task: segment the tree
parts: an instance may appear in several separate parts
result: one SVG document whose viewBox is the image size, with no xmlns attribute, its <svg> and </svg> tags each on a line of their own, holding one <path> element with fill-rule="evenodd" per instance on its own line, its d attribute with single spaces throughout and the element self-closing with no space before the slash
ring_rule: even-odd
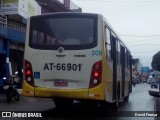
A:
<svg viewBox="0 0 160 120">
<path fill-rule="evenodd" d="M 151 65 L 154 70 L 160 71 L 160 51 L 158 52 L 153 56 Z"/>
</svg>

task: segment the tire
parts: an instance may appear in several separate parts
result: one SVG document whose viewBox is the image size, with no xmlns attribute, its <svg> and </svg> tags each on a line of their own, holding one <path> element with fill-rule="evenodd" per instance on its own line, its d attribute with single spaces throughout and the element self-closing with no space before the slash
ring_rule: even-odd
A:
<svg viewBox="0 0 160 120">
<path fill-rule="evenodd" d="M 57 98 L 53 100 L 55 101 L 54 102 L 57 108 L 62 108 L 71 107 L 73 104 L 73 100 L 71 99 L 65 99 L 61 98 Z"/>
<path fill-rule="evenodd" d="M 114 103 L 112 103 L 113 112 L 114 111 L 118 111 L 119 106 L 120 94 L 120 86 L 118 84 L 117 94 L 116 95 L 116 99 Z"/>
<path fill-rule="evenodd" d="M 128 102 L 129 100 L 129 96 L 128 94 L 125 98 L 124 96 L 124 102 Z"/>
<path fill-rule="evenodd" d="M 12 100 L 12 95 L 8 89 L 6 92 L 6 98 L 8 103 L 10 103 Z"/>
<path fill-rule="evenodd" d="M 17 101 L 21 100 L 20 99 L 20 96 L 17 90 L 14 90 L 13 95 L 14 99 Z"/>
<path fill-rule="evenodd" d="M 124 100 L 122 101 L 127 102 L 129 101 L 130 89 L 130 84 L 128 87 L 128 95 L 124 97 Z"/>
<path fill-rule="evenodd" d="M 119 101 L 117 99 L 113 104 L 112 102 L 112 107 L 113 111 L 118 111 L 119 105 Z"/>
</svg>

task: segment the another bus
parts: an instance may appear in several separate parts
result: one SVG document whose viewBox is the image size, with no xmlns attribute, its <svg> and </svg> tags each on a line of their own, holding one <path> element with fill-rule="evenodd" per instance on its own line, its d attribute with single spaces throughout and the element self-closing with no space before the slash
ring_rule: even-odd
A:
<svg viewBox="0 0 160 120">
<path fill-rule="evenodd" d="M 119 101 L 128 101 L 131 90 L 131 67 L 131 54 L 125 45 L 120 39 L 112 28 L 102 15 L 97 14 L 85 13 L 73 13 L 67 12 L 65 13 L 55 13 L 35 16 L 31 17 L 28 21 L 27 27 L 25 48 L 24 59 L 24 73 L 23 90 L 22 94 L 25 96 L 41 97 L 48 98 L 52 98 L 54 101 L 56 106 L 59 107 L 65 106 L 73 104 L 73 100 L 77 100 L 96 101 L 100 103 L 111 103 L 116 111 L 118 108 Z"/>
</svg>

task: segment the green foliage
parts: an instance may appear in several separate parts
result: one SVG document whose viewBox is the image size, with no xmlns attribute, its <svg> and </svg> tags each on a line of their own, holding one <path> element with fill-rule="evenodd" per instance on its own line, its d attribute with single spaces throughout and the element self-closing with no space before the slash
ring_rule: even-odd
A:
<svg viewBox="0 0 160 120">
<path fill-rule="evenodd" d="M 153 56 L 151 65 L 154 70 L 160 71 L 160 51 L 158 52 Z"/>
</svg>

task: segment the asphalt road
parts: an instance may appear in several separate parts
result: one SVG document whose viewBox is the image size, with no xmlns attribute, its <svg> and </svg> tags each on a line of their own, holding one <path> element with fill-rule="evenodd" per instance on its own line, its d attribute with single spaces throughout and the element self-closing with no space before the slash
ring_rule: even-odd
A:
<svg viewBox="0 0 160 120">
<path fill-rule="evenodd" d="M 31 119 L 56 120 L 64 120 L 68 119 L 73 120 L 91 120 L 89 119 L 96 120 L 123 120 L 154 120 L 154 117 L 134 117 L 135 114 L 139 114 L 144 115 L 141 113 L 149 113 L 150 115 L 150 111 L 154 111 L 154 109 L 155 101 L 153 97 L 149 96 L 148 91 L 150 88 L 149 84 L 145 83 L 141 84 L 137 84 L 134 88 L 133 86 L 133 91 L 130 95 L 130 98 L 128 103 L 124 103 L 120 105 L 119 111 L 117 113 L 119 114 L 110 113 L 106 108 L 105 110 L 100 106 L 89 107 L 79 102 L 75 102 L 75 104 L 71 107 L 62 110 L 55 108 L 54 102 L 50 99 L 39 98 L 25 97 L 21 96 L 21 98 L 19 102 L 14 101 L 14 99 L 11 103 L 7 103 L 4 95 L 0 95 L 0 111 L 10 111 L 15 112 L 13 111 L 24 112 L 28 111 L 33 112 L 39 112 L 42 114 L 42 118 L 29 118 Z M 14 118 L 0 118 L 0 120 L 6 120 L 10 119 L 21 120 L 22 118 L 18 117 Z M 25 120 L 28 120 L 28 118 L 23 118 Z M 108 117 L 110 115 L 113 117 Z"/>
</svg>

